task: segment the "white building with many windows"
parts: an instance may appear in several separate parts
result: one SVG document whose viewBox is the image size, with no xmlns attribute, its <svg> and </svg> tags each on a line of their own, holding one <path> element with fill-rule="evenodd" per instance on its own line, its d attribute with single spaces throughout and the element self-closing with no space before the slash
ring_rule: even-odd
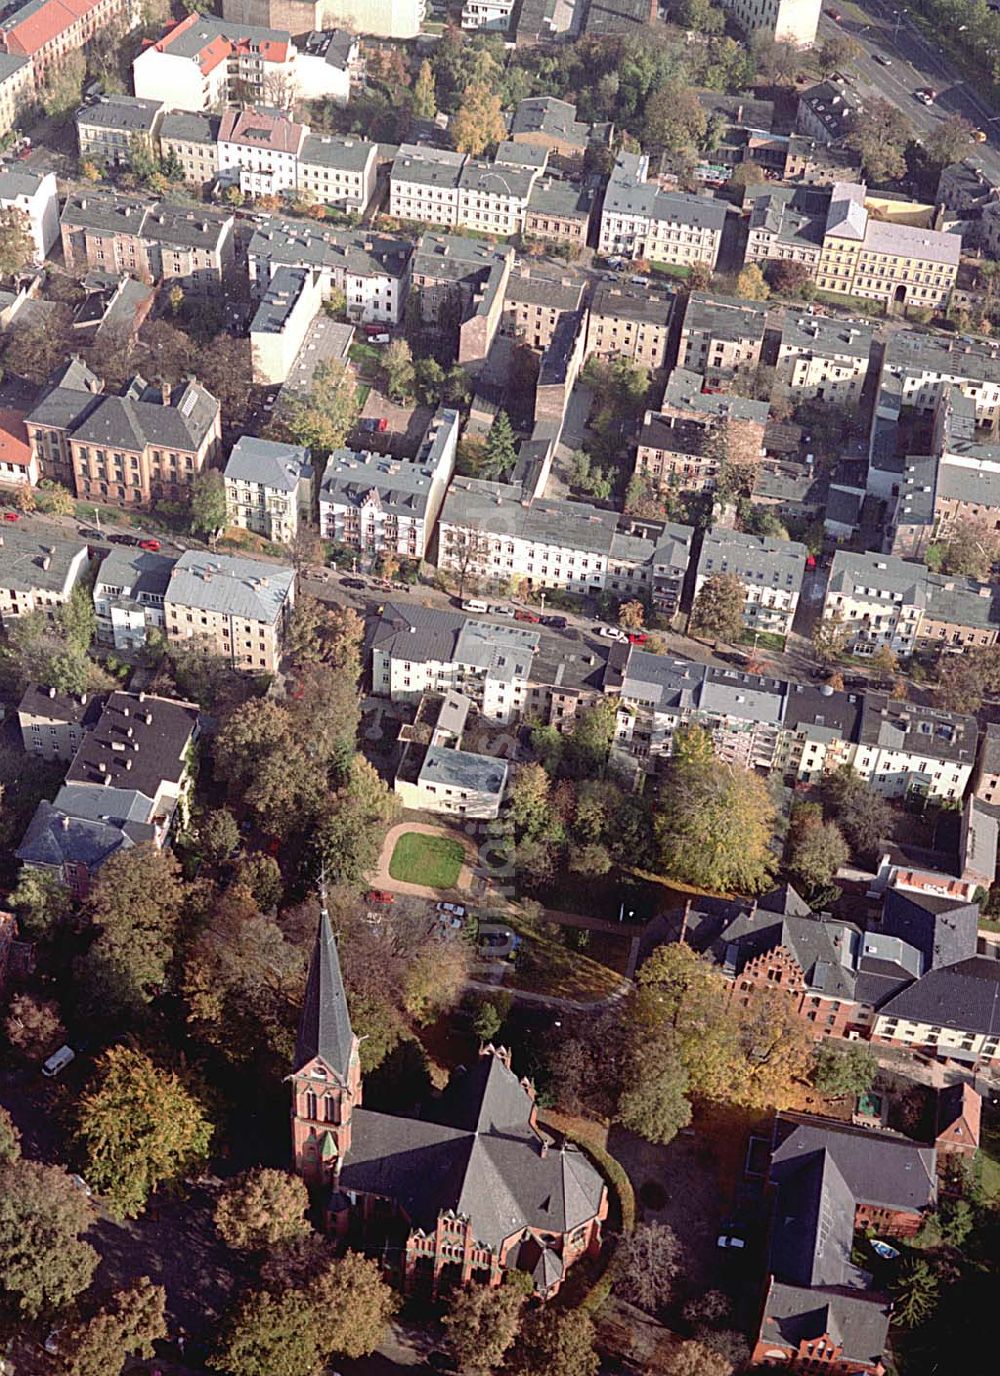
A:
<svg viewBox="0 0 1000 1376">
<path fill-rule="evenodd" d="M 726 215 L 726 206 L 707 197 L 675 191 L 666 191 L 647 181 L 649 156 L 622 152 L 618 156 L 607 186 L 601 219 L 598 250 L 601 254 L 635 259 L 642 258 L 679 266 L 707 263 L 713 270 L 717 262 Z"/>
<path fill-rule="evenodd" d="M 749 630 L 787 636 L 791 630 L 806 567 L 807 548 L 799 542 L 752 535 L 730 530 L 705 531 L 695 582 L 695 600 L 708 579 L 721 575 L 736 575 L 744 589 L 744 622 Z"/>
<path fill-rule="evenodd" d="M 164 600 L 174 562 L 170 556 L 138 549 L 113 547 L 100 564 L 94 586 L 93 594 L 98 640 L 119 650 L 132 651 L 144 645 L 150 630 L 163 630 L 165 625 Z"/>
<path fill-rule="evenodd" d="M 248 273 L 256 291 L 261 294 L 270 278 L 282 267 L 306 269 L 313 274 L 325 300 L 336 290 L 344 293 L 348 319 L 363 323 L 397 323 L 401 320 L 409 284 L 412 245 L 402 238 L 361 231 L 327 229 L 301 222 L 269 219 L 253 234 L 248 251 Z"/>
<path fill-rule="evenodd" d="M 722 0 L 723 5 L 749 37 L 755 38 L 759 36 L 780 43 L 788 43 L 800 48 L 809 48 L 815 44 L 821 9 L 821 0 Z"/>
<path fill-rule="evenodd" d="M 252 531 L 275 543 L 290 543 L 298 532 L 300 521 L 307 520 L 311 511 L 313 471 L 308 450 L 298 445 L 281 443 L 243 434 L 232 450 L 224 473 L 229 524 Z"/>
</svg>

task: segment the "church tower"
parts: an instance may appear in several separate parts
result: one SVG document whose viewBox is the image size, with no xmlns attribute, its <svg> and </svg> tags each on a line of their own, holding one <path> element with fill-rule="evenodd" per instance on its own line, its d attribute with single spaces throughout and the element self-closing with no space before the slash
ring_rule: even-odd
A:
<svg viewBox="0 0 1000 1376">
<path fill-rule="evenodd" d="M 311 959 L 292 1072 L 292 1129 L 294 1168 L 310 1186 L 335 1182 L 343 1157 L 350 1148 L 352 1115 L 362 1098 L 359 1044 L 351 1025 L 335 938 L 332 931 L 324 895 L 316 941 Z"/>
</svg>

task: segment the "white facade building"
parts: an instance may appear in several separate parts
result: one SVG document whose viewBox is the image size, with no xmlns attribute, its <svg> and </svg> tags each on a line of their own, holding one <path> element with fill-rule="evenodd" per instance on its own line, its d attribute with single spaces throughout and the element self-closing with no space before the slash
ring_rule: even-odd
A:
<svg viewBox="0 0 1000 1376">
<path fill-rule="evenodd" d="M 169 29 L 160 40 L 142 51 L 133 62 L 134 95 L 163 102 L 167 109 L 196 112 L 213 110 L 231 101 L 259 102 L 273 106 L 287 106 L 294 94 L 295 49 L 288 32 L 239 23 L 212 16 L 191 14 Z"/>
<path fill-rule="evenodd" d="M 751 37 L 761 36 L 782 43 L 789 43 L 802 49 L 814 46 L 821 10 L 821 0 L 722 0 L 723 7 L 732 14 L 742 29 Z"/>
<path fill-rule="evenodd" d="M 359 231 L 323 229 L 299 222 L 270 219 L 255 232 L 248 249 L 249 276 L 258 293 L 281 267 L 305 268 L 315 276 L 324 300 L 335 290 L 345 294 L 348 319 L 363 323 L 400 322 L 409 284 L 409 268 L 412 246 L 404 239 Z"/>
<path fill-rule="evenodd" d="M 808 551 L 800 542 L 750 535 L 728 530 L 705 532 L 695 583 L 695 600 L 708 579 L 720 575 L 736 575 L 744 589 L 744 622 L 748 629 L 785 636 L 790 633 L 801 590 Z"/>
<path fill-rule="evenodd" d="M 59 200 L 55 174 L 51 172 L 40 172 L 17 166 L 0 169 L 0 208 L 19 210 L 25 217 L 35 250 L 35 263 L 41 263 L 60 236 L 59 213 Z"/>
<path fill-rule="evenodd" d="M 270 279 L 250 326 L 249 334 L 254 382 L 261 385 L 282 384 L 287 380 L 309 329 L 322 307 L 322 291 L 316 279 L 308 270 L 282 267 Z"/>
<path fill-rule="evenodd" d="M 289 543 L 294 540 L 301 522 L 308 520 L 311 510 L 312 482 L 313 471 L 308 450 L 300 446 L 275 442 L 244 434 L 232 450 L 224 473 L 229 524 L 252 531 L 275 543 Z"/>
<path fill-rule="evenodd" d="M 461 27 L 467 31 L 506 32 L 509 28 L 515 0 L 464 0 L 461 17 Z"/>
<path fill-rule="evenodd" d="M 295 63 L 295 82 L 297 98 L 305 100 L 327 99 L 340 106 L 348 104 L 352 84 L 361 79 L 364 65 L 360 55 L 360 41 L 356 33 L 336 29 L 310 33 L 300 45 Z"/>
<path fill-rule="evenodd" d="M 641 258 L 687 267 L 702 262 L 714 269 L 718 258 L 726 215 L 726 206 L 709 198 L 675 191 L 666 191 L 647 181 L 648 156 L 623 152 L 618 155 L 608 183 L 601 217 L 598 250 L 602 255 Z"/>
<path fill-rule="evenodd" d="M 261 111 L 230 108 L 223 112 L 218 139 L 218 167 L 220 178 L 234 182 L 244 194 L 256 196 L 295 192 L 298 187 L 299 156 L 309 133 L 308 127 L 294 122 L 286 117 Z"/>
<path fill-rule="evenodd" d="M 131 651 L 145 645 L 149 630 L 164 630 L 164 599 L 174 562 L 172 558 L 153 551 L 113 548 L 99 566 L 93 593 L 98 640 L 119 650 Z"/>
</svg>

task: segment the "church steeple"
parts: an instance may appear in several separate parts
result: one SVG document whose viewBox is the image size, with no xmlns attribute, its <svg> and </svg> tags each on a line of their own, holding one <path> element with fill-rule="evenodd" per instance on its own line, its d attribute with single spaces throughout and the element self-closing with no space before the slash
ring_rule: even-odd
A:
<svg viewBox="0 0 1000 1376">
<path fill-rule="evenodd" d="M 336 1178 L 342 1158 L 350 1148 L 352 1113 L 361 1103 L 362 1094 L 358 1040 L 352 1029 L 337 947 L 325 902 L 325 891 L 321 889 L 322 906 L 296 1043 L 293 1071 L 292 1133 L 295 1167 L 310 1184 L 321 1184 Z"/>
<path fill-rule="evenodd" d="M 325 893 L 321 893 L 322 906 L 315 944 L 311 959 L 295 1050 L 294 1074 L 315 1059 L 319 1059 L 339 1078 L 346 1083 L 352 1054 L 357 1046 L 351 1024 L 337 948 L 325 902 Z"/>
</svg>

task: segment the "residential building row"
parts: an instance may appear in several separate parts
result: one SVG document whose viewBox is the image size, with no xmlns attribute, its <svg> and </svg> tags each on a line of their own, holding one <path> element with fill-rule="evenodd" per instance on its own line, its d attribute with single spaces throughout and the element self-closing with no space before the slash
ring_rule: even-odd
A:
<svg viewBox="0 0 1000 1376">
<path fill-rule="evenodd" d="M 598 251 L 605 255 L 653 261 L 673 266 L 690 266 L 702 262 L 714 271 L 718 258 L 726 216 L 726 205 L 708 197 L 664 190 L 648 180 L 649 160 L 647 155 L 619 152 L 606 187 L 599 230 Z"/>
<path fill-rule="evenodd" d="M 934 207 L 914 207 L 911 202 L 873 201 L 863 183 L 837 182 L 829 187 L 773 187 L 765 184 L 747 188 L 744 203 L 750 214 L 745 262 L 787 261 L 802 265 L 821 290 L 871 299 L 890 307 L 906 306 L 938 309 L 946 304 L 957 277 L 961 248 L 961 236 L 927 227 Z"/>
</svg>

